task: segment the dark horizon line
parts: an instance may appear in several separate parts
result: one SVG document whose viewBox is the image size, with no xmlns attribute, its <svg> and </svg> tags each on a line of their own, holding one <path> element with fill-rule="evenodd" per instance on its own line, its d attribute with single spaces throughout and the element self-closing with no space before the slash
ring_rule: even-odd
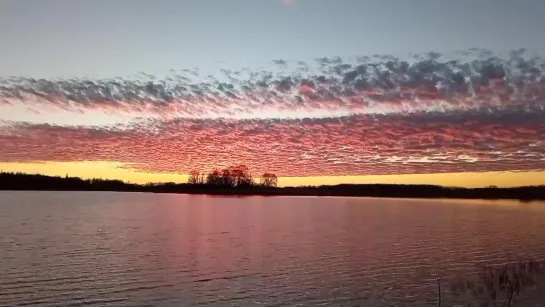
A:
<svg viewBox="0 0 545 307">
<path fill-rule="evenodd" d="M 256 184 L 254 185 L 237 187 L 213 186 L 205 184 L 176 183 L 172 182 L 139 184 L 125 182 L 121 180 L 103 179 L 98 178 L 90 179 L 83 179 L 79 177 L 66 177 L 37 174 L 30 174 L 18 172 L 0 172 L 0 190 L 31 191 L 101 191 L 194 194 L 245 196 L 326 196 L 361 197 L 408 198 L 437 198 L 480 199 L 511 199 L 524 201 L 539 200 L 545 200 L 545 185 L 512 187 L 499 187 L 493 186 L 477 188 L 449 187 L 437 185 L 411 184 L 347 184 L 312 186 L 286 187 L 273 187 Z"/>
<path fill-rule="evenodd" d="M 279 189 L 288 188 L 302 188 L 325 187 L 348 186 L 415 186 L 423 187 L 425 186 L 432 187 L 438 187 L 448 189 L 463 189 L 467 190 L 490 189 L 513 189 L 533 187 L 537 188 L 541 187 L 545 188 L 545 183 L 541 184 L 533 185 L 505 186 L 489 185 L 477 186 L 473 187 L 453 186 L 436 184 L 412 183 L 380 183 L 344 183 L 332 184 L 288 186 L 274 186 L 273 188 Z M 57 175 L 50 175 L 38 173 L 14 172 L 4 171 L 0 169 L 0 176 L 7 174 L 27 176 L 35 176 L 66 179 L 76 179 L 84 181 L 95 180 L 117 182 L 121 182 L 127 185 L 143 186 L 172 184 L 181 185 L 189 185 L 193 186 L 198 185 L 206 185 L 206 183 L 202 184 L 195 184 L 187 182 L 161 181 L 151 181 L 144 183 L 138 183 L 129 181 L 125 181 L 121 179 L 116 179 L 96 177 L 85 179 L 78 176 L 72 176 L 67 173 L 65 176 Z M 292 177 L 297 178 L 301 178 L 301 176 L 281 176 L 280 178 L 288 178 Z M 353 176 L 351 175 L 336 175 L 335 177 Z M 252 177 L 252 181 L 255 178 L 260 178 L 258 177 Z M 257 183 L 255 184 L 258 186 L 261 184 Z"/>
</svg>

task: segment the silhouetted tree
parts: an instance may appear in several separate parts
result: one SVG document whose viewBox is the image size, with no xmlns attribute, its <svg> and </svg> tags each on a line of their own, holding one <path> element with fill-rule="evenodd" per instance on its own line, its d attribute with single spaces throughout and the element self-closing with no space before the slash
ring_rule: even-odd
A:
<svg viewBox="0 0 545 307">
<path fill-rule="evenodd" d="M 277 187 L 278 180 L 276 175 L 271 173 L 265 173 L 261 176 L 260 180 L 260 184 L 265 187 Z"/>
<path fill-rule="evenodd" d="M 207 175 L 206 182 L 207 185 L 219 187 L 250 187 L 254 185 L 254 182 L 251 176 L 248 168 L 244 165 L 238 165 L 229 167 L 222 170 L 215 170 Z"/>
<path fill-rule="evenodd" d="M 221 183 L 220 185 L 224 187 L 234 187 L 234 182 L 233 182 L 231 173 L 230 169 L 226 168 L 221 171 Z"/>
<path fill-rule="evenodd" d="M 232 166 L 228 169 L 230 174 L 231 182 L 232 186 L 239 187 L 248 187 L 254 185 L 254 183 L 250 173 L 248 167 L 244 165 L 239 165 L 237 166 Z"/>
<path fill-rule="evenodd" d="M 204 175 L 205 174 L 202 174 L 198 171 L 194 170 L 189 173 L 188 183 L 191 184 L 203 184 L 205 180 Z"/>
<path fill-rule="evenodd" d="M 215 169 L 215 170 L 208 174 L 206 178 L 206 184 L 212 186 L 219 186 L 223 185 L 223 181 L 222 174 L 219 170 Z"/>
</svg>

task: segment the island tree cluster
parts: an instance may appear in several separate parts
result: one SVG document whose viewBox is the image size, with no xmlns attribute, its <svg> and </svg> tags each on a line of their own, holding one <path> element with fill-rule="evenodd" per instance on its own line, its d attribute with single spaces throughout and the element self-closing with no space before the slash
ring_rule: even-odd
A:
<svg viewBox="0 0 545 307">
<path fill-rule="evenodd" d="M 278 183 L 277 175 L 270 173 L 264 173 L 259 180 L 259 185 L 253 178 L 247 166 L 243 165 L 235 165 L 237 166 L 232 166 L 222 169 L 215 169 L 208 173 L 195 170 L 190 172 L 188 180 L 188 184 L 199 185 L 207 185 L 217 187 L 230 187 L 232 188 L 237 187 L 242 188 L 255 186 L 272 187 L 276 187 Z"/>
</svg>

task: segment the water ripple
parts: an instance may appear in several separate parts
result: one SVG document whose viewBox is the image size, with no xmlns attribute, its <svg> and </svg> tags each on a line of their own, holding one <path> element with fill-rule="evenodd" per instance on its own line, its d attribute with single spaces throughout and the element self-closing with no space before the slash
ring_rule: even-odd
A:
<svg viewBox="0 0 545 307">
<path fill-rule="evenodd" d="M 523 205 L 513 202 L 401 200 L 342 198 L 249 197 L 245 198 L 117 193 L 92 193 L 52 192 L 0 192 L 0 273 L 0 306 L 371 306 L 427 306 L 436 304 L 436 276 L 447 282 L 459 274 L 472 275 L 480 265 L 501 263 L 520 257 L 545 259 L 545 205 L 541 203 Z M 444 306 L 454 306 L 458 299 L 445 291 Z M 518 302 L 532 307 L 532 300 L 545 299 L 530 292 L 530 300 Z"/>
</svg>

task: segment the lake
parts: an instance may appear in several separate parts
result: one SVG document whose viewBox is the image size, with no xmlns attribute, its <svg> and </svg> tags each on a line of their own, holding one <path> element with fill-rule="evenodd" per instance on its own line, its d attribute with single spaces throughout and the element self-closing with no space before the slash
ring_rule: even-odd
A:
<svg viewBox="0 0 545 307">
<path fill-rule="evenodd" d="M 304 197 L 231 197 L 163 194 L 89 192 L 30 192 L 0 191 L 0 306 L 346 306 L 437 306 L 437 275 L 446 283 L 453 276 L 475 272 L 479 265 L 500 263 L 520 257 L 545 260 L 545 203 L 522 203 L 514 201 L 441 200 Z M 516 306 L 544 306 L 531 303 L 545 300 L 538 292 L 529 294 L 530 300 Z M 445 293 L 443 306 L 453 306 L 457 298 Z"/>
</svg>

